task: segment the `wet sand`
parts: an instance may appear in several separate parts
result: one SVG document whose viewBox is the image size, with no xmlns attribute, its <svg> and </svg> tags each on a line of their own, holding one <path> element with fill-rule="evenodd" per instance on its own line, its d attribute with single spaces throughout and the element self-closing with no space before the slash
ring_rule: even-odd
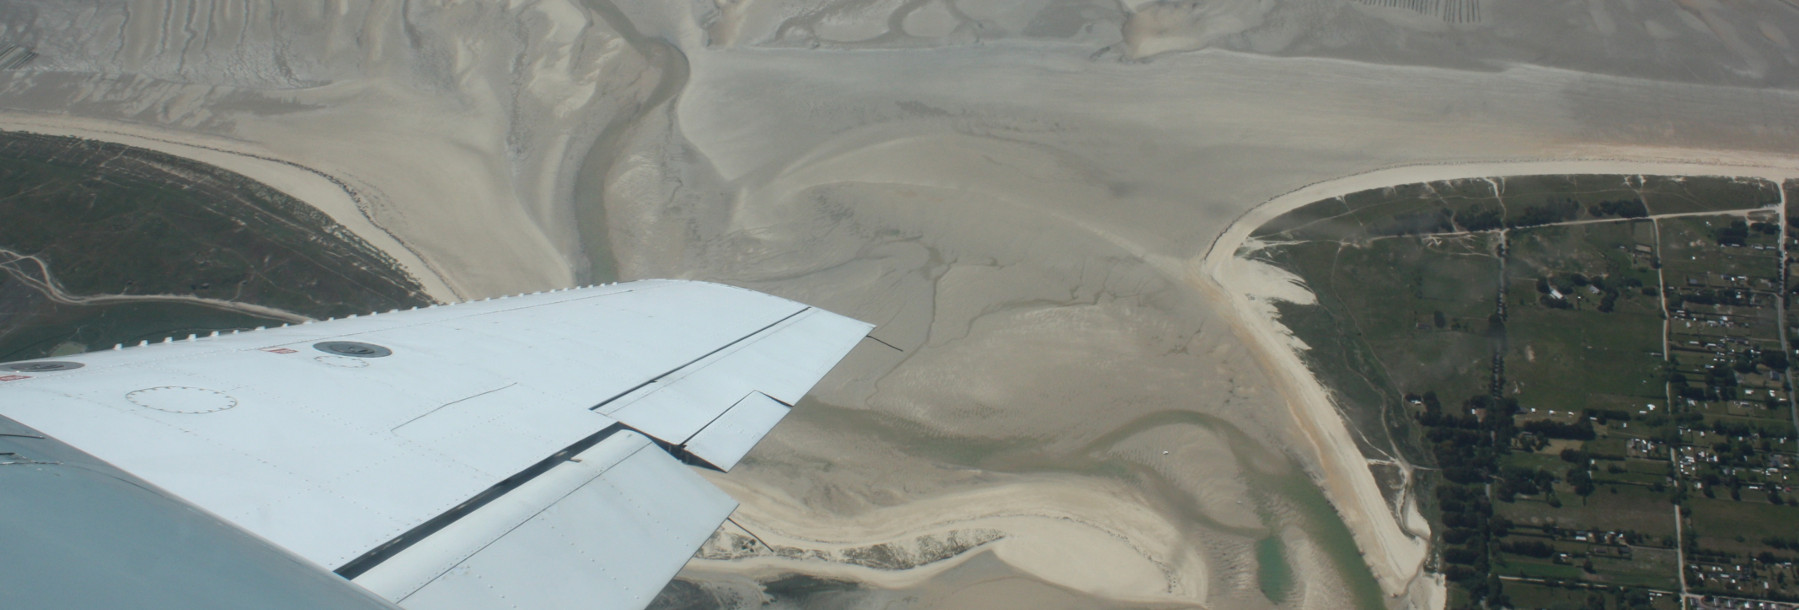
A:
<svg viewBox="0 0 1799 610">
<path fill-rule="evenodd" d="M 1442 606 L 1441 583 L 1418 572 L 1426 529 L 1409 508 L 1388 506 L 1344 424 L 1262 305 L 1269 298 L 1305 299 L 1304 292 L 1233 256 L 1251 228 L 1282 209 L 1350 190 L 1457 175 L 1566 172 L 1580 159 L 1789 167 L 1799 95 L 1755 84 L 1788 74 L 1771 62 L 1762 73 L 1696 80 L 1670 68 L 1541 55 L 1541 66 L 1464 57 L 1385 66 L 1379 34 L 1418 20 L 1382 7 L 1338 7 L 1338 28 L 1256 51 L 1257 33 L 1295 22 L 1225 11 L 1246 34 L 1183 25 L 1182 14 L 1140 17 L 1131 44 L 1121 46 L 1129 10 L 890 2 L 859 12 L 821 0 L 790 19 L 761 2 L 698 11 L 688 4 L 540 2 L 515 13 L 485 5 L 403 14 L 364 7 L 266 17 L 227 1 L 205 25 L 170 16 L 63 15 L 47 3 L 43 20 L 13 25 L 46 59 L 0 77 L 0 125 L 135 143 L 240 171 L 313 203 L 402 261 L 446 301 L 555 287 L 602 275 L 607 248 L 620 278 L 687 277 L 746 285 L 881 324 L 874 334 L 897 349 L 866 341 L 734 472 L 713 478 L 745 501 L 738 520 L 778 546 L 819 550 L 806 558 L 701 556 L 685 578 L 741 592 L 795 573 L 859 582 L 828 593 L 835 606 L 884 603 L 973 607 L 1142 604 L 1221 607 Z M 998 539 L 905 569 L 875 569 L 847 560 L 869 544 L 920 549 L 954 531 L 998 534 Z M 285 30 L 363 32 L 338 47 L 295 38 L 292 58 L 256 46 Z M 1733 51 L 1682 57 L 1682 67 L 1778 55 L 1753 40 Z M 1682 23 L 1670 15 L 1618 13 L 1617 31 Z M 229 18 L 242 13 L 246 29 L 273 18 L 287 27 L 236 35 Z M 1327 35 L 1367 36 L 1336 48 L 1312 46 Z M 1491 55 L 1532 57 L 1522 38 Z M 1463 30 L 1419 22 L 1433 37 Z"/>
</svg>

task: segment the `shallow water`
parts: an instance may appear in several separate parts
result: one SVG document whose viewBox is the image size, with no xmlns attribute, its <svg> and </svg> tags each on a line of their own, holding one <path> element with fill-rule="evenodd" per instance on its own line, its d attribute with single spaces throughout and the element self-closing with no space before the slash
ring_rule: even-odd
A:
<svg viewBox="0 0 1799 610">
<path fill-rule="evenodd" d="M 571 201 L 576 214 L 577 230 L 588 265 L 582 281 L 586 283 L 605 283 L 619 280 L 616 258 L 613 254 L 605 208 L 605 195 L 608 175 L 615 163 L 621 146 L 631 130 L 646 114 L 663 110 L 686 87 L 690 68 L 684 54 L 668 41 L 644 36 L 616 6 L 607 0 L 586 0 L 585 5 L 600 15 L 628 44 L 647 57 L 659 75 L 657 85 L 635 111 L 622 113 L 605 126 L 583 158 L 572 188 Z"/>
<path fill-rule="evenodd" d="M 1278 604 L 1282 603 L 1290 592 L 1292 584 L 1292 568 L 1287 562 L 1283 545 L 1277 537 L 1269 536 L 1258 541 L 1256 545 L 1257 573 L 1258 585 L 1265 596 L 1272 602 Z"/>
</svg>

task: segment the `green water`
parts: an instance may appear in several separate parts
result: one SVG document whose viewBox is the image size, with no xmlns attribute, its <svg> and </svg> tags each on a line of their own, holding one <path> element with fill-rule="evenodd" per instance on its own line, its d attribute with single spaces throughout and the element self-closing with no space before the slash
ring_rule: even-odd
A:
<svg viewBox="0 0 1799 610">
<path fill-rule="evenodd" d="M 1255 547 L 1258 570 L 1258 585 L 1265 597 L 1277 605 L 1284 602 L 1291 589 L 1292 583 L 1292 570 L 1286 560 L 1284 548 L 1279 539 L 1273 535 L 1259 540 Z"/>
<path fill-rule="evenodd" d="M 1298 526 L 1327 557 L 1348 589 L 1350 605 L 1365 610 L 1380 610 L 1385 608 L 1384 596 L 1353 537 L 1352 533 L 1318 487 L 1304 474 L 1259 480 L 1252 474 L 1251 487 L 1276 494 L 1294 505 L 1300 518 Z"/>
<path fill-rule="evenodd" d="M 999 440 L 950 436 L 907 421 L 864 410 L 842 408 L 807 398 L 796 407 L 794 416 L 853 435 L 872 436 L 905 451 L 936 462 L 1003 472 L 1057 472 L 1123 479 L 1149 488 L 1164 498 L 1180 498 L 1184 494 L 1152 470 L 1128 462 L 1102 457 L 1107 449 L 1128 438 L 1154 428 L 1173 425 L 1190 425 L 1210 430 L 1226 441 L 1242 469 L 1266 526 L 1262 528 L 1231 527 L 1217 522 L 1193 506 L 1179 503 L 1166 507 L 1180 518 L 1208 529 L 1260 540 L 1255 547 L 1259 585 L 1270 600 L 1279 603 L 1293 591 L 1294 573 L 1280 538 L 1285 528 L 1296 528 L 1322 552 L 1347 589 L 1347 605 L 1366 610 L 1384 609 L 1384 596 L 1346 524 L 1321 491 L 1287 455 L 1256 442 L 1230 422 L 1208 414 L 1186 411 L 1165 411 L 1144 415 L 1096 438 L 1079 450 L 1054 455 L 1037 449 L 1040 444 L 1020 439 Z"/>
</svg>

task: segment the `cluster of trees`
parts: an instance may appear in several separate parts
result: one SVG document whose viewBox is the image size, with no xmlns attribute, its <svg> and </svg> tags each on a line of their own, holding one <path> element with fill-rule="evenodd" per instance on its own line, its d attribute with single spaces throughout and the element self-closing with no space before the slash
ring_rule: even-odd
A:
<svg viewBox="0 0 1799 610">
<path fill-rule="evenodd" d="M 1763 451 L 1771 451 L 1774 442 L 1785 443 L 1789 428 L 1778 424 L 1766 424 L 1738 421 L 1726 421 L 1722 419 L 1715 419 L 1711 429 L 1718 434 L 1733 437 L 1753 437 L 1760 438 L 1760 446 Z"/>
<path fill-rule="evenodd" d="M 1545 438 L 1589 440 L 1597 436 L 1591 420 L 1566 423 L 1540 420 L 1516 424 L 1514 418 L 1520 409 L 1516 399 L 1475 396 L 1465 400 L 1458 411 L 1446 412 L 1434 391 L 1406 397 L 1424 405 L 1415 418 L 1422 425 L 1441 474 L 1435 493 L 1444 528 L 1442 533 L 1444 574 L 1453 584 L 1467 591 L 1474 602 L 1502 606 L 1508 602 L 1496 577 L 1491 573 L 1491 551 L 1498 550 L 1539 558 L 1553 556 L 1554 547 L 1541 540 L 1504 541 L 1513 523 L 1494 514 L 1492 500 L 1511 502 L 1519 495 L 1545 494 L 1545 501 L 1559 507 L 1553 485 L 1560 480 L 1552 470 L 1500 464 L 1514 443 L 1541 442 Z M 1597 485 L 1590 470 L 1591 455 L 1577 448 L 1562 451 L 1561 459 L 1574 465 L 1564 474 L 1566 483 L 1582 498 L 1596 492 Z M 1631 420 L 1629 412 L 1593 409 L 1587 415 L 1615 420 Z M 1486 488 L 1491 483 L 1493 492 L 1490 500 Z"/>
<path fill-rule="evenodd" d="M 1454 220 L 1468 231 L 1478 231 L 1502 228 L 1506 226 L 1504 219 L 1499 210 L 1483 205 L 1475 205 L 1454 215 Z"/>
<path fill-rule="evenodd" d="M 1596 438 L 1596 432 L 1592 422 L 1583 418 L 1577 422 L 1569 423 L 1564 423 L 1547 420 L 1535 420 L 1524 423 L 1520 428 L 1524 431 L 1547 438 L 1574 440 L 1592 440 Z"/>
<path fill-rule="evenodd" d="M 1738 359 L 1732 366 L 1707 366 L 1702 380 L 1704 385 L 1700 387 L 1693 386 L 1687 375 L 1678 371 L 1670 371 L 1666 378 L 1675 393 L 1684 398 L 1705 401 L 1730 400 L 1740 398 L 1737 389 L 1739 385 L 1738 373 L 1755 372 L 1757 364 L 1767 363 L 1778 364 L 1780 369 L 1784 370 L 1786 363 L 1785 355 L 1777 351 L 1765 351 L 1758 354 L 1740 353 Z"/>
<path fill-rule="evenodd" d="M 1592 462 L 1591 457 L 1587 452 L 1570 448 L 1562 451 L 1560 456 L 1562 460 L 1575 465 L 1567 474 L 1566 480 L 1574 489 L 1576 494 L 1585 498 L 1596 491 L 1596 483 L 1592 477 L 1589 467 Z"/>
<path fill-rule="evenodd" d="M 1699 474 L 1698 478 L 1702 488 L 1702 494 L 1708 498 L 1715 498 L 1718 488 L 1728 490 L 1728 495 L 1732 501 L 1741 501 L 1744 483 L 1737 475 L 1722 475 L 1715 471 L 1709 469 Z M 1778 505 L 1782 503 L 1777 490 L 1769 489 L 1769 502 Z"/>
<path fill-rule="evenodd" d="M 1570 221 L 1579 218 L 1581 210 L 1580 204 L 1572 200 L 1526 206 L 1513 220 L 1507 220 L 1499 209 L 1482 204 L 1476 204 L 1453 215 L 1453 221 L 1469 231 L 1478 231 L 1505 228 L 1520 228 L 1544 225 Z M 1646 216 L 1646 207 L 1641 214 Z M 1613 209 L 1622 211 L 1621 206 Z"/>
<path fill-rule="evenodd" d="M 1578 203 L 1572 200 L 1567 200 L 1560 202 L 1553 202 L 1537 205 L 1527 206 L 1519 216 L 1517 220 L 1508 224 L 1514 228 L 1536 226 L 1576 220 L 1579 216 L 1580 210 Z"/>
<path fill-rule="evenodd" d="M 1567 274 L 1557 274 L 1553 277 L 1537 277 L 1536 290 L 1543 295 L 1538 301 L 1545 306 L 1557 309 L 1573 309 L 1573 303 L 1565 298 L 1554 298 L 1551 294 L 1551 288 L 1565 295 L 1574 293 L 1575 289 L 1590 286 L 1600 291 L 1602 300 L 1596 309 L 1604 314 L 1614 311 L 1616 302 L 1621 294 L 1620 288 L 1639 288 L 1643 286 L 1642 281 L 1634 277 L 1627 277 L 1617 281 L 1610 281 L 1604 276 L 1590 278 L 1582 273 L 1571 273 Z M 1653 296 L 1655 292 L 1651 289 L 1645 293 L 1649 296 Z"/>
<path fill-rule="evenodd" d="M 1558 479 L 1553 473 L 1547 470 L 1507 465 L 1501 468 L 1499 475 L 1499 481 L 1494 490 L 1497 499 L 1503 502 L 1514 502 L 1517 495 L 1533 495 L 1541 493 L 1548 494 L 1546 500 L 1553 506 L 1559 507 L 1559 500 L 1554 499 L 1553 485 Z"/>
<path fill-rule="evenodd" d="M 1501 550 L 1514 554 L 1542 559 L 1553 557 L 1557 551 L 1554 546 L 1545 541 L 1539 540 L 1526 540 L 1506 543 L 1500 546 Z"/>
<path fill-rule="evenodd" d="M 1587 207 L 1587 213 L 1591 216 L 1598 218 L 1614 215 L 1624 218 L 1642 218 L 1648 216 L 1648 210 L 1641 198 L 1633 200 L 1604 201 Z"/>
<path fill-rule="evenodd" d="M 1728 226 L 1718 229 L 1714 233 L 1716 242 L 1721 246 L 1744 246 L 1750 230 L 1747 223 L 1741 220 L 1734 220 Z"/>
<path fill-rule="evenodd" d="M 1731 288 L 1723 289 L 1702 288 L 1685 293 L 1669 292 L 1669 308 L 1678 310 L 1682 304 L 1689 302 L 1698 304 L 1711 305 L 1751 306 L 1755 304 L 1752 295 L 1749 291 Z"/>
<path fill-rule="evenodd" d="M 1516 431 L 1512 424 L 1518 405 L 1515 399 L 1496 400 L 1486 395 L 1472 397 L 1463 403 L 1461 413 L 1445 413 L 1438 397 L 1433 391 L 1417 397 L 1424 407 L 1416 418 L 1423 426 L 1433 457 L 1443 473 L 1434 491 L 1444 526 L 1442 534 L 1444 574 L 1451 583 L 1467 591 L 1472 600 L 1499 607 L 1509 605 L 1497 576 L 1490 569 L 1490 542 L 1508 535 L 1511 522 L 1494 514 L 1484 486 L 1499 474 L 1499 457 L 1507 452 Z M 1485 418 L 1473 415 L 1484 410 Z"/>
<path fill-rule="evenodd" d="M 1626 422 L 1631 421 L 1632 417 L 1630 412 L 1623 410 L 1599 409 L 1589 408 L 1584 410 L 1583 414 L 1594 419 L 1597 424 L 1604 425 L 1611 421 L 1617 421 Z"/>
<path fill-rule="evenodd" d="M 1791 537 L 1767 536 L 1762 539 L 1762 543 L 1767 546 L 1782 550 L 1799 550 L 1799 538 Z"/>
<path fill-rule="evenodd" d="M 1754 365 L 1759 364 L 1774 370 L 1785 370 L 1791 363 L 1785 351 L 1777 350 L 1755 350 L 1750 354 L 1745 355 L 1753 357 L 1753 362 L 1747 365 L 1748 369 L 1744 370 L 1743 365 L 1739 364 L 1737 370 L 1741 372 L 1751 372 L 1755 370 Z"/>
</svg>

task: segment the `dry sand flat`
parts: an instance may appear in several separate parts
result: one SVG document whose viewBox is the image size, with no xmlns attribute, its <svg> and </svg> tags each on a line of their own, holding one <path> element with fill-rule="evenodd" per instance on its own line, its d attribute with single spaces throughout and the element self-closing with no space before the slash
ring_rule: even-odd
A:
<svg viewBox="0 0 1799 610">
<path fill-rule="evenodd" d="M 1549 7 L 1550 18 L 1487 1 L 1481 10 L 1514 21 L 1450 25 L 1376 2 L 1220 3 L 1193 14 L 1177 3 L 735 1 L 713 12 L 691 4 L 594 2 L 388 10 L 346 3 L 265 13 L 252 2 L 130 3 L 127 10 L 49 2 L 0 7 L 6 31 L 46 55 L 25 70 L 0 73 L 0 107 L 28 121 L 83 119 L 90 134 L 196 143 L 292 162 L 342 180 L 369 198 L 357 212 L 388 231 L 455 292 L 468 297 L 560 286 L 583 276 L 586 244 L 575 220 L 603 199 L 621 275 L 714 278 L 777 293 L 882 324 L 874 335 L 900 349 L 865 343 L 725 482 L 746 500 L 742 520 L 780 546 L 818 549 L 816 557 L 700 560 L 686 577 L 734 592 L 789 572 L 863 582 L 830 605 L 1098 607 L 1120 602 L 1239 607 L 1441 606 L 1441 586 L 1416 572 L 1421 524 L 1395 519 L 1338 417 L 1246 292 L 1303 300 L 1294 288 L 1207 254 L 1282 205 L 1341 189 L 1415 181 L 1488 161 L 1595 158 L 1728 164 L 1792 150 L 1799 96 L 1758 86 L 1785 81 L 1788 61 L 1731 12 L 1712 15 L 1744 44 L 1709 43 L 1706 19 L 1677 8 L 1603 6 L 1620 41 L 1526 27 L 1588 5 Z M 978 529 L 1003 538 L 911 570 L 878 570 L 841 561 L 848 549 Z M 1257 549 L 1273 539 L 1291 576 L 1277 602 L 1263 595 Z M 348 214 L 343 196 L 293 181 L 288 187 L 325 209 Z M 1596 48 L 1586 57 L 1550 53 L 1533 36 Z M 238 159 L 190 153 L 289 181 Z M 1380 57 L 1449 67 L 1380 66 Z M 680 53 L 649 52 L 662 37 Z M 1173 50 L 1211 45 L 1250 52 Z"/>
</svg>

